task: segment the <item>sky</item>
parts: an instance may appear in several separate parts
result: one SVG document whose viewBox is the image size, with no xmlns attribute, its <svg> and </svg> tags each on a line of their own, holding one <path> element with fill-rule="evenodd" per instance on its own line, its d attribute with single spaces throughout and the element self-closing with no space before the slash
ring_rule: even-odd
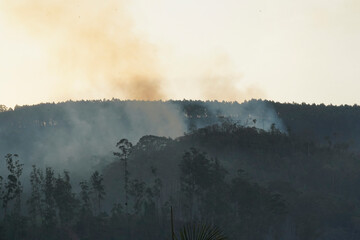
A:
<svg viewBox="0 0 360 240">
<path fill-rule="evenodd" d="M 102 0 L 0 0 L 0 103 L 9 106 L 84 99 L 109 99 L 113 98 L 150 100 L 187 99 L 238 101 L 255 98 L 285 102 L 339 104 L 360 104 L 360 21 L 360 2 L 356 0 L 221 0 Z"/>
</svg>

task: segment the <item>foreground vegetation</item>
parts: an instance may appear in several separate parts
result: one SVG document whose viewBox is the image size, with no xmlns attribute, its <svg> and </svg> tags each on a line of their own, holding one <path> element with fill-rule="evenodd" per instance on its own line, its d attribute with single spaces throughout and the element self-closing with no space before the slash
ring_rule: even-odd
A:
<svg viewBox="0 0 360 240">
<path fill-rule="evenodd" d="M 322 146 L 280 133 L 275 128 L 270 133 L 254 128 L 246 128 L 233 124 L 225 123 L 197 130 L 176 140 L 152 136 L 143 137 L 134 147 L 126 138 L 117 143 L 118 151 L 114 153 L 116 160 L 101 171 L 94 171 L 89 178 L 76 183 L 71 181 L 71 175 L 67 170 L 57 174 L 50 166 L 44 169 L 33 166 L 29 182 L 21 183 L 23 166 L 16 155 L 8 154 L 5 158 L 8 170 L 8 176 L 1 179 L 2 193 L 1 198 L 2 206 L 1 239 L 169 239 L 171 233 L 169 209 L 172 205 L 176 214 L 174 220 L 176 227 L 189 223 L 202 222 L 219 226 L 230 239 L 320 239 L 345 235 L 358 236 L 359 193 L 355 184 L 359 180 L 357 172 L 360 162 L 357 156 L 338 146 Z M 29 192 L 23 191 L 25 185 L 29 185 Z"/>
</svg>

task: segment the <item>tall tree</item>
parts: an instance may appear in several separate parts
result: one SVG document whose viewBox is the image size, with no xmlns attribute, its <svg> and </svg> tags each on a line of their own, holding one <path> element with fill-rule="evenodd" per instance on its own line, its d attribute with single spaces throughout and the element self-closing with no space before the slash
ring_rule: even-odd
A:
<svg viewBox="0 0 360 240">
<path fill-rule="evenodd" d="M 56 208 L 54 196 L 55 182 L 54 171 L 51 167 L 47 167 L 45 171 L 45 179 L 43 185 L 44 201 L 43 199 L 44 207 L 44 216 L 43 223 L 45 227 L 46 230 L 51 230 L 56 224 Z"/>
<path fill-rule="evenodd" d="M 125 207 L 126 215 L 128 212 L 128 203 L 129 197 L 128 199 L 129 187 L 129 178 L 128 163 L 128 159 L 131 153 L 133 148 L 133 144 L 129 141 L 126 139 L 121 139 L 116 145 L 116 147 L 118 147 L 120 151 L 118 152 L 114 152 L 113 154 L 119 158 L 124 164 L 124 181 L 125 201 Z"/>
<path fill-rule="evenodd" d="M 142 209 L 144 201 L 145 201 L 144 196 L 145 189 L 146 185 L 145 182 L 135 179 L 130 182 L 129 190 L 129 194 L 132 196 L 134 204 L 133 207 L 136 215 L 142 213 Z"/>
<path fill-rule="evenodd" d="M 106 193 L 105 192 L 105 188 L 103 182 L 103 176 L 97 171 L 95 171 L 91 176 L 90 180 L 92 191 L 95 196 L 95 198 L 98 214 L 102 213 L 101 212 L 101 201 L 103 200 Z"/>
<path fill-rule="evenodd" d="M 202 193 L 210 183 L 212 179 L 210 178 L 211 174 L 210 170 L 211 166 L 210 161 L 206 156 L 206 154 L 199 152 L 196 148 L 191 148 L 190 151 L 185 153 L 182 160 L 180 164 L 181 175 L 180 176 L 181 185 L 181 189 L 186 198 L 185 207 L 189 210 L 188 215 L 192 221 L 199 213 L 199 205 Z"/>
<path fill-rule="evenodd" d="M 156 168 L 152 166 L 151 168 L 151 172 L 153 176 L 153 182 L 152 186 L 148 186 L 145 192 L 146 199 L 145 204 L 144 211 L 145 209 L 145 215 L 150 215 L 151 218 L 155 217 L 156 213 L 156 208 L 160 211 L 161 208 L 160 197 L 162 186 L 162 182 L 160 178 L 158 177 Z M 159 215 L 161 214 L 159 211 Z"/>
<path fill-rule="evenodd" d="M 81 189 L 80 193 L 81 205 L 81 211 L 83 215 L 87 215 L 91 213 L 91 198 L 90 200 L 91 190 L 88 181 L 81 181 L 79 184 Z"/>
<path fill-rule="evenodd" d="M 23 234 L 25 229 L 25 225 L 23 219 L 21 215 L 21 196 L 23 189 L 20 179 L 23 170 L 23 166 L 18 159 L 18 154 L 7 154 L 5 157 L 6 165 L 9 173 L 7 179 L 5 183 L 5 189 L 3 197 L 3 202 L 4 214 L 6 219 L 4 228 L 6 237 L 4 238 L 19 240 Z M 7 211 L 10 201 L 12 206 L 12 210 L 10 215 L 8 215 Z"/>
<path fill-rule="evenodd" d="M 39 224 L 43 217 L 43 211 L 42 192 L 43 194 L 42 189 L 44 178 L 43 172 L 38 168 L 34 165 L 33 164 L 32 169 L 30 176 L 31 193 L 30 197 L 27 202 L 28 206 L 28 210 L 30 215 L 31 223 L 35 226 Z"/>
<path fill-rule="evenodd" d="M 59 217 L 60 221 L 63 226 L 68 226 L 71 222 L 73 219 L 75 215 L 77 203 L 75 196 L 75 195 L 72 191 L 72 185 L 71 187 L 69 172 L 65 171 L 64 171 L 62 176 L 60 175 L 55 179 L 54 198 L 59 211 Z"/>
</svg>

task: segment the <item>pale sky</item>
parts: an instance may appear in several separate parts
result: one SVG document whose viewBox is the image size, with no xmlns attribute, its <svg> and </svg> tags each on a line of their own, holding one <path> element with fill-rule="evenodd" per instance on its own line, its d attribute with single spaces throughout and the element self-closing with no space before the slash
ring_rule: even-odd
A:
<svg viewBox="0 0 360 240">
<path fill-rule="evenodd" d="M 0 0 L 0 103 L 9 106 L 76 99 L 120 98 L 153 99 L 209 99 L 242 101 L 251 98 L 260 98 L 284 102 L 348 104 L 360 103 L 360 2 L 355 0 L 214 0 L 86 0 Z"/>
</svg>

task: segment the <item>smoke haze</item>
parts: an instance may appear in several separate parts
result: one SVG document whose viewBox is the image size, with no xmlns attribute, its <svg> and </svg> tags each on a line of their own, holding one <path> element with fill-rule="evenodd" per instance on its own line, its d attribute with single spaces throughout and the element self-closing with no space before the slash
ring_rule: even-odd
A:
<svg viewBox="0 0 360 240">
<path fill-rule="evenodd" d="M 223 54 L 219 54 L 211 57 L 205 64 L 205 69 L 203 69 L 200 76 L 201 80 L 200 82 L 199 89 L 202 89 L 202 96 L 206 99 L 210 100 L 231 101 L 235 101 L 242 102 L 248 99 L 257 98 L 255 99 L 264 98 L 265 94 L 259 87 L 255 86 L 248 87 L 244 88 L 242 85 L 242 74 L 236 71 L 228 55 Z"/>
<path fill-rule="evenodd" d="M 235 101 L 241 101 L 252 98 L 264 98 L 264 92 L 257 87 L 244 88 L 241 84 L 241 74 L 235 71 L 236 67 L 232 65 L 231 60 L 226 54 L 209 53 L 210 57 L 204 55 L 194 59 L 187 59 L 183 63 L 174 61 L 170 56 L 168 62 L 164 64 L 159 55 L 166 58 L 166 51 L 159 51 L 165 46 L 152 44 L 146 36 L 137 32 L 129 10 L 131 1 L 125 0 L 87 1 L 83 0 L 73 1 L 20 0 L 0 3 L 0 14 L 3 18 L 3 24 L 13 34 L 5 34 L 22 54 L 17 54 L 14 49 L 4 55 L 4 61 L 12 55 L 14 59 L 14 68 L 11 74 L 6 75 L 7 70 L 3 72 L 3 79 L 9 82 L 4 85 L 4 89 L 9 87 L 10 79 L 19 78 L 18 83 L 14 90 L 21 94 L 21 99 L 10 96 L 6 99 L 13 98 L 14 104 L 20 104 L 29 103 L 29 98 L 33 99 L 31 103 L 87 99 L 108 99 L 113 98 L 145 100 L 176 99 L 190 98 Z M 182 79 L 173 83 L 166 74 L 172 71 L 171 75 Z M 29 88 L 34 89 L 30 94 Z"/>
<path fill-rule="evenodd" d="M 140 38 L 133 32 L 131 20 L 127 13 L 125 1 L 108 0 L 104 1 L 86 0 L 73 1 L 67 0 L 61 1 L 28 0 L 24 1 L 8 1 L 2 4 L 1 8 L 15 28 L 21 28 L 46 47 L 49 67 L 53 75 L 59 78 L 54 87 L 58 98 L 84 97 L 83 94 L 87 94 L 85 98 L 118 97 L 133 99 L 151 100 L 163 98 L 162 80 L 157 60 L 155 47 Z M 75 95 L 80 92 L 80 96 Z"/>
<path fill-rule="evenodd" d="M 126 138 L 135 144 L 143 135 L 155 135 L 175 138 L 182 135 L 187 129 L 181 112 L 175 104 L 158 102 L 138 102 L 134 101 L 118 102 L 103 102 L 69 102 L 58 104 L 45 104 L 27 107 L 3 113 L 0 117 L 0 157 L 9 152 L 14 152 L 19 154 L 28 167 L 34 164 L 41 166 L 51 166 L 57 169 L 67 169 L 76 174 L 85 175 L 95 168 L 100 168 L 113 160 L 112 152 L 116 150 L 115 144 L 122 138 Z"/>
<path fill-rule="evenodd" d="M 69 102 L 57 104 L 44 104 L 19 108 L 13 111 L 7 111 L 0 114 L 0 157 L 10 152 L 18 153 L 27 165 L 35 164 L 39 166 L 51 166 L 57 169 L 66 169 L 78 175 L 85 175 L 95 168 L 100 168 L 113 160 L 112 152 L 116 150 L 115 145 L 120 139 L 125 138 L 136 144 L 142 136 L 149 135 L 176 138 L 189 131 L 190 127 L 200 128 L 215 124 L 220 124 L 224 118 L 244 126 L 255 127 L 266 130 L 270 130 L 271 124 L 275 123 L 278 129 L 285 132 L 283 122 L 277 115 L 272 106 L 261 101 L 252 101 L 241 104 L 235 103 L 205 102 L 199 101 L 179 102 L 119 101 L 111 101 Z M 207 115 L 187 117 L 184 111 L 185 108 L 196 109 L 196 106 L 204 109 Z M 252 121 L 257 118 L 256 124 Z M 196 114 L 196 110 L 192 114 Z"/>
</svg>

